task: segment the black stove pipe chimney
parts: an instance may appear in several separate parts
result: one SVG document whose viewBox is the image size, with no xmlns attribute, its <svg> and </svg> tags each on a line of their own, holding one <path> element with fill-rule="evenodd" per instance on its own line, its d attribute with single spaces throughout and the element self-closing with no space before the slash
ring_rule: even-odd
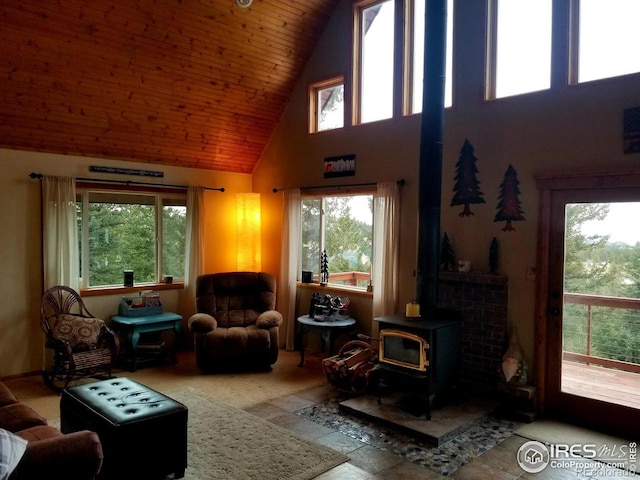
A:
<svg viewBox="0 0 640 480">
<path fill-rule="evenodd" d="M 417 281 L 417 297 L 422 309 L 422 317 L 427 319 L 434 318 L 438 302 L 438 282 L 440 235 L 444 118 L 444 99 L 446 47 L 447 0 L 423 0 L 426 2 L 425 19 L 423 93 L 419 173 Z"/>
</svg>

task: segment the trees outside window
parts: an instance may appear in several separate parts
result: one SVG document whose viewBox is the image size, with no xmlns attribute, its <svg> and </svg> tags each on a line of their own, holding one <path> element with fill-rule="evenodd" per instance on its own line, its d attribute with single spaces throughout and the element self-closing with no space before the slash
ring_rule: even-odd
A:
<svg viewBox="0 0 640 480">
<path fill-rule="evenodd" d="M 373 241 L 373 195 L 356 195 L 352 196 L 326 196 L 302 199 L 302 270 L 313 271 L 315 281 L 319 281 L 321 254 L 326 249 L 329 272 L 329 284 L 350 286 L 365 289 L 370 282 Z"/>
<path fill-rule="evenodd" d="M 172 275 L 177 280 L 184 278 L 184 264 L 186 229 L 186 199 L 183 195 L 175 196 L 156 194 L 135 194 L 126 192 L 80 190 L 78 202 L 82 284 L 83 288 L 117 285 L 123 285 L 123 270 L 134 270 L 134 283 L 157 283 L 166 275 Z"/>
<path fill-rule="evenodd" d="M 614 204 L 600 203 L 585 204 L 570 204 L 566 205 L 564 291 L 570 294 L 636 299 L 640 298 L 640 272 L 639 268 L 640 242 L 633 244 L 613 240 L 607 235 L 589 232 L 588 225 L 596 225 L 608 217 Z M 564 351 L 632 363 L 640 363 L 640 310 L 607 306 L 565 302 L 563 310 L 563 329 Z"/>
</svg>

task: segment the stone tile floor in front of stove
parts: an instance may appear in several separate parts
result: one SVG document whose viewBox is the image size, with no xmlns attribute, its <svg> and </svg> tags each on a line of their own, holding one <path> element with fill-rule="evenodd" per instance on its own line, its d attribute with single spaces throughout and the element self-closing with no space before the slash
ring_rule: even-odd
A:
<svg viewBox="0 0 640 480">
<path fill-rule="evenodd" d="M 593 474 L 587 475 L 580 471 L 579 467 L 546 469 L 536 474 L 525 473 L 517 462 L 516 454 L 521 445 L 530 440 L 515 433 L 522 424 L 490 416 L 476 423 L 465 432 L 438 447 L 434 447 L 409 436 L 338 411 L 338 402 L 343 400 L 330 385 L 317 388 L 263 403 L 246 410 L 312 440 L 343 452 L 350 457 L 349 461 L 319 476 L 314 480 L 407 480 L 411 479 L 438 480 L 452 479 L 457 480 L 529 480 L 533 479 L 552 480 L 600 480 L 613 477 L 640 480 L 640 477 L 624 470 L 612 469 L 602 464 L 602 469 Z"/>
<path fill-rule="evenodd" d="M 497 445 L 512 437 L 521 424 L 491 416 L 473 424 L 470 428 L 453 439 L 437 447 L 421 440 L 367 420 L 349 415 L 339 410 L 338 403 L 347 397 L 340 397 L 331 386 L 323 387 L 280 398 L 246 409 L 250 412 L 312 440 L 343 452 L 350 457 L 349 463 L 354 467 L 350 472 L 348 466 L 335 475 L 329 473 L 319 477 L 325 480 L 338 479 L 386 478 L 390 479 L 417 478 L 437 479 L 451 476 L 457 471 L 462 474 L 460 467 L 467 465 Z M 513 463 L 517 468 L 515 453 L 518 447 L 512 453 Z M 517 478 L 520 472 L 514 470 L 510 478 Z M 358 474 L 358 470 L 368 475 Z M 482 478 L 475 475 L 471 478 Z"/>
</svg>

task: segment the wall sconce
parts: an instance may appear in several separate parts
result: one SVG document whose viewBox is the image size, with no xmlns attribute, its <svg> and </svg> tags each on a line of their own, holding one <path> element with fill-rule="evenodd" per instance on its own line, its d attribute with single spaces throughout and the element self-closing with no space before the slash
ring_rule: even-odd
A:
<svg viewBox="0 0 640 480">
<path fill-rule="evenodd" d="M 261 213 L 260 194 L 256 193 L 237 193 L 236 198 L 237 236 L 237 270 L 257 272 L 261 271 Z"/>
</svg>

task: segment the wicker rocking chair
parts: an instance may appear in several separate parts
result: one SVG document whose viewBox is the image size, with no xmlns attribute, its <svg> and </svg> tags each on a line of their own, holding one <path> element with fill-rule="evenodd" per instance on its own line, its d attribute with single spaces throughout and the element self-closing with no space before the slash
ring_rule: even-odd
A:
<svg viewBox="0 0 640 480">
<path fill-rule="evenodd" d="M 45 346 L 53 351 L 53 364 L 50 370 L 44 369 L 42 373 L 46 385 L 55 390 L 65 389 L 73 378 L 92 376 L 105 376 L 111 379 L 111 371 L 119 353 L 119 340 L 117 335 L 100 319 L 94 317 L 87 309 L 78 293 L 67 286 L 56 286 L 46 291 L 42 299 L 40 323 L 46 337 Z"/>
</svg>

